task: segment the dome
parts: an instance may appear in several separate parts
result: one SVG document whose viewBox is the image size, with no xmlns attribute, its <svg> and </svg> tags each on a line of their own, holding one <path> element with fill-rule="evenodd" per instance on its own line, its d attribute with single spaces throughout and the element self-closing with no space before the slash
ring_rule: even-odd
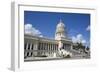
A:
<svg viewBox="0 0 100 73">
<path fill-rule="evenodd" d="M 60 27 L 64 28 L 65 26 L 63 22 L 62 21 L 61 19 L 60 21 L 57 25 L 57 28 L 62 28 Z"/>
<path fill-rule="evenodd" d="M 60 21 L 57 25 L 56 32 L 65 32 L 65 26 L 63 22 L 62 21 L 61 19 Z"/>
<path fill-rule="evenodd" d="M 61 38 L 66 38 L 67 36 L 67 35 L 64 23 L 60 20 L 60 21 L 57 25 L 55 35 L 55 39 L 57 40 Z"/>
</svg>

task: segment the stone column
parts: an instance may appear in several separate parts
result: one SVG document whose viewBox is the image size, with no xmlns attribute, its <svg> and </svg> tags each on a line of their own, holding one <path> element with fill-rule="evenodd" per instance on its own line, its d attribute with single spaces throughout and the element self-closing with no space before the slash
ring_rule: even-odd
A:
<svg viewBox="0 0 100 73">
<path fill-rule="evenodd" d="M 54 45 L 54 52 L 55 50 L 55 43 Z"/>
<path fill-rule="evenodd" d="M 44 49 L 44 43 L 42 43 L 42 47 L 41 54 L 43 53 Z"/>
<path fill-rule="evenodd" d="M 43 42 L 43 47 L 42 52 L 44 55 L 44 44 Z"/>
<path fill-rule="evenodd" d="M 54 51 L 56 51 L 56 43 L 55 46 Z"/>
<path fill-rule="evenodd" d="M 28 50 L 28 43 L 27 41 L 26 50 Z"/>
<path fill-rule="evenodd" d="M 71 49 L 70 47 L 71 51 L 73 48 L 73 44 L 71 42 Z"/>
<path fill-rule="evenodd" d="M 55 51 L 57 51 L 57 45 L 56 43 L 56 47 Z"/>
<path fill-rule="evenodd" d="M 48 44 L 48 52 L 49 50 L 49 42 Z"/>
<path fill-rule="evenodd" d="M 52 43 L 51 46 L 51 51 L 53 54 L 52 47 Z"/>
<path fill-rule="evenodd" d="M 53 50 L 55 53 L 55 44 L 53 44 Z"/>
<path fill-rule="evenodd" d="M 37 51 L 38 51 L 38 41 L 35 41 L 34 46 L 34 50 Z M 34 55 L 37 55 L 37 52 L 34 52 Z"/>
<path fill-rule="evenodd" d="M 49 53 L 51 53 L 50 50 L 50 43 L 49 46 Z"/>
<path fill-rule="evenodd" d="M 51 53 L 53 53 L 52 48 L 52 43 L 51 46 Z"/>
<path fill-rule="evenodd" d="M 48 51 L 50 54 L 50 44 L 48 42 Z"/>
<path fill-rule="evenodd" d="M 50 45 L 50 54 L 51 52 L 51 43 Z"/>
<path fill-rule="evenodd" d="M 28 41 L 26 47 L 26 51 L 25 54 L 27 58 L 27 55 L 28 51 L 27 53 L 28 47 Z"/>
<path fill-rule="evenodd" d="M 32 48 L 31 50 L 32 46 L 32 43 L 30 43 L 30 47 L 29 56 L 31 56 L 31 54 Z"/>
<path fill-rule="evenodd" d="M 54 50 L 54 43 L 53 45 L 53 52 Z"/>
<path fill-rule="evenodd" d="M 33 50 L 32 55 L 33 57 L 34 55 L 34 43 L 32 43 L 33 45 L 32 50 L 33 48 L 32 52 Z"/>
<path fill-rule="evenodd" d="M 40 42 L 40 46 L 39 50 L 41 50 L 41 44 Z"/>
<path fill-rule="evenodd" d="M 44 43 L 44 56 L 46 53 L 46 43 Z"/>
<path fill-rule="evenodd" d="M 40 56 L 40 52 L 42 47 L 42 43 L 40 43 L 40 46 L 38 52 Z"/>
<path fill-rule="evenodd" d="M 47 52 L 47 43 L 45 43 L 45 55 Z"/>
<path fill-rule="evenodd" d="M 32 42 L 30 45 L 30 50 L 32 50 Z"/>
</svg>

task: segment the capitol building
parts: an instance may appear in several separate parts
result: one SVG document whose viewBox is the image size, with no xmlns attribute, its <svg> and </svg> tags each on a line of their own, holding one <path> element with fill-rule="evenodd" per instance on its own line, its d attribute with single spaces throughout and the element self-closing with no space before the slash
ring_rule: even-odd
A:
<svg viewBox="0 0 100 73">
<path fill-rule="evenodd" d="M 55 34 L 55 38 L 53 39 L 43 37 L 33 36 L 35 35 L 24 34 L 24 61 L 32 61 L 37 60 L 52 59 L 56 59 L 71 58 L 75 58 L 79 57 L 80 59 L 84 54 L 84 56 L 87 54 L 81 53 L 80 52 L 73 49 L 73 43 L 71 39 L 69 38 L 67 33 L 69 32 L 66 31 L 65 24 L 61 21 L 63 20 L 60 20 L 57 25 L 56 27 Z"/>
</svg>

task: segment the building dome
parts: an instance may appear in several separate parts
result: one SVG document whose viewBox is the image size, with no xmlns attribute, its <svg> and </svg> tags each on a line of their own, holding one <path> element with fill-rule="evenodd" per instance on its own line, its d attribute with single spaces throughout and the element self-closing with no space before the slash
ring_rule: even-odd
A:
<svg viewBox="0 0 100 73">
<path fill-rule="evenodd" d="M 57 25 L 55 35 L 55 39 L 59 38 L 60 37 L 64 37 L 65 39 L 66 35 L 66 31 L 64 23 L 63 23 L 61 19 L 60 21 Z"/>
<path fill-rule="evenodd" d="M 61 19 L 60 21 L 57 25 L 57 28 L 65 27 L 64 23 L 63 23 Z"/>
<path fill-rule="evenodd" d="M 60 20 L 61 21 L 57 24 L 56 31 L 57 33 L 62 32 L 66 31 L 65 30 L 65 26 L 64 23 Z"/>
</svg>

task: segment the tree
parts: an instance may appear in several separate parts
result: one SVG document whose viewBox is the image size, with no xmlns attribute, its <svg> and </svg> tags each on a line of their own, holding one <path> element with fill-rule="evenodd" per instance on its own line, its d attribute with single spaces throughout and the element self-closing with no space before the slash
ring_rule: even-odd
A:
<svg viewBox="0 0 100 73">
<path fill-rule="evenodd" d="M 78 50 L 82 49 L 83 51 L 85 48 L 85 47 L 82 43 L 78 43 L 77 41 L 76 45 L 73 45 L 73 49 Z"/>
</svg>

